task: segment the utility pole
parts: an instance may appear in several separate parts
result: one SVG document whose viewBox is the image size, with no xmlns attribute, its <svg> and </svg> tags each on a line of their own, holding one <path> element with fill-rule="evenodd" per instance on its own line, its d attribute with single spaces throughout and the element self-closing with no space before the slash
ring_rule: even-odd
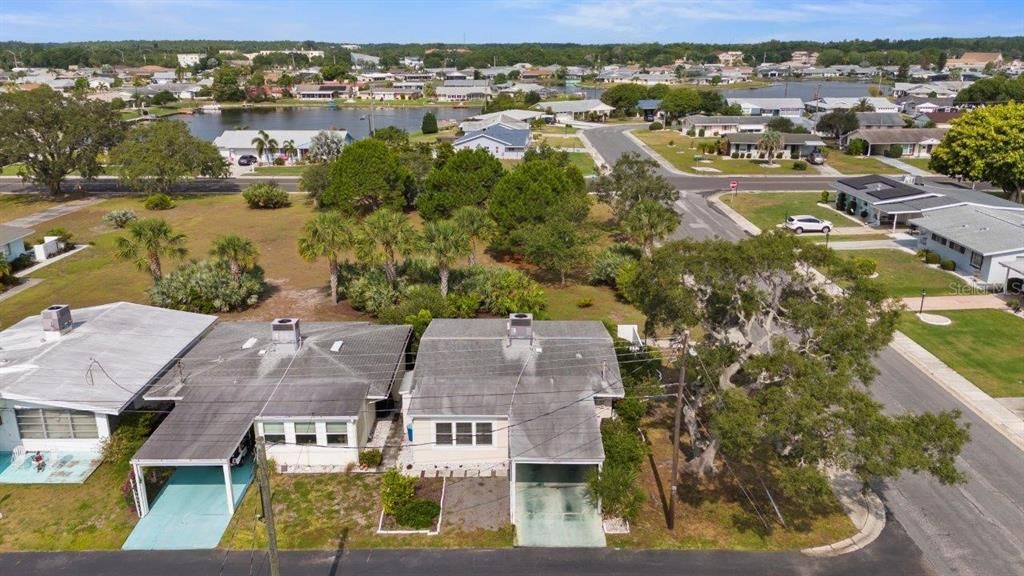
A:
<svg viewBox="0 0 1024 576">
<path fill-rule="evenodd" d="M 263 436 L 257 436 L 256 440 L 257 450 L 257 461 L 256 472 L 260 490 L 263 518 L 267 533 L 271 576 L 280 576 L 280 571 L 276 535 L 276 529 L 272 504 L 269 474 L 267 463 L 265 440 Z"/>
<path fill-rule="evenodd" d="M 679 448 L 682 414 L 682 408 L 684 400 L 684 389 L 689 348 L 689 330 L 683 332 L 682 343 L 682 351 L 680 355 L 680 369 L 677 387 L 673 434 L 673 446 L 672 467 L 670 483 L 669 505 L 667 525 L 670 530 L 674 530 L 675 512 L 675 502 L 677 498 L 677 482 L 679 470 Z"/>
</svg>

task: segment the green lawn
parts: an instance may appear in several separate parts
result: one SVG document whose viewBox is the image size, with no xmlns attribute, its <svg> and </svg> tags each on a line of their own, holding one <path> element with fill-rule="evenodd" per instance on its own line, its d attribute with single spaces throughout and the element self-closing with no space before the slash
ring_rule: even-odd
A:
<svg viewBox="0 0 1024 576">
<path fill-rule="evenodd" d="M 836 150 L 830 150 L 826 160 L 826 165 L 831 167 L 844 174 L 903 174 L 900 170 L 882 162 L 875 158 L 865 157 L 851 156 Z"/>
<path fill-rule="evenodd" d="M 1024 352 L 1022 336 L 1024 332 L 1024 320 L 1001 310 L 966 310 L 961 311 L 943 311 L 938 313 L 951 319 L 953 324 L 945 327 L 928 325 L 922 322 L 912 313 L 905 313 L 901 319 L 899 329 L 992 397 L 1024 397 Z"/>
<path fill-rule="evenodd" d="M 15 176 L 20 175 L 22 168 L 22 164 L 18 163 L 4 166 L 0 169 L 0 175 L 7 176 Z"/>
<path fill-rule="evenodd" d="M 609 320 L 617 324 L 635 324 L 643 326 L 645 319 L 640 311 L 619 299 L 611 288 L 604 286 L 595 286 L 582 284 L 570 284 L 564 287 L 557 284 L 544 286 L 548 299 L 547 315 L 554 320 Z M 593 304 L 582 308 L 577 305 L 588 298 Z"/>
<path fill-rule="evenodd" d="M 539 128 L 533 128 L 532 132 L 548 135 L 572 135 L 577 133 L 578 129 L 570 126 L 563 126 L 545 125 Z"/>
<path fill-rule="evenodd" d="M 675 130 L 651 131 L 645 128 L 633 130 L 633 134 L 679 170 L 697 174 L 701 173 L 697 168 L 710 168 L 718 170 L 723 175 L 757 175 L 816 174 L 815 170 L 810 165 L 806 171 L 793 170 L 794 160 L 787 159 L 777 160 L 774 167 L 769 167 L 754 160 L 740 159 L 710 155 L 700 160 L 694 157 L 701 155 L 697 145 L 701 142 L 717 142 L 717 138 L 690 138 Z M 707 175 L 716 173 L 702 172 Z"/>
<path fill-rule="evenodd" d="M 0 194 L 0 223 L 20 218 L 27 215 L 45 210 L 52 207 L 59 206 L 60 202 L 48 199 L 38 194 Z M 43 226 L 48 223 L 44 223 L 39 226 Z"/>
<path fill-rule="evenodd" d="M 930 159 L 924 158 L 900 158 L 900 161 L 926 171 L 933 172 L 929 167 Z"/>
<path fill-rule="evenodd" d="M 577 167 L 584 176 L 594 175 L 595 171 L 595 164 L 591 155 L 585 152 L 570 152 L 569 154 L 571 163 Z"/>
<path fill-rule="evenodd" d="M 563 137 L 559 136 L 546 136 L 536 141 L 538 144 L 545 143 L 555 148 L 582 148 L 583 146 L 581 140 L 574 136 Z"/>
<path fill-rule="evenodd" d="M 256 167 L 254 173 L 256 175 L 281 176 L 301 176 L 302 173 L 306 166 L 298 165 L 300 166 L 266 166 Z"/>
<path fill-rule="evenodd" d="M 944 295 L 953 294 L 968 288 L 964 282 L 952 274 L 926 265 L 914 255 L 895 249 L 875 249 L 840 252 L 841 257 L 852 258 L 857 257 L 873 259 L 878 265 L 878 281 L 884 285 L 891 296 L 900 298 L 919 296 L 923 288 L 930 295 Z"/>
<path fill-rule="evenodd" d="M 817 201 L 821 198 L 821 192 L 750 193 L 743 192 L 736 194 L 724 194 L 720 196 L 721 200 L 763 230 L 768 230 L 784 223 L 788 215 L 806 214 L 830 220 L 837 226 L 856 225 L 833 211 L 818 205 Z"/>
</svg>

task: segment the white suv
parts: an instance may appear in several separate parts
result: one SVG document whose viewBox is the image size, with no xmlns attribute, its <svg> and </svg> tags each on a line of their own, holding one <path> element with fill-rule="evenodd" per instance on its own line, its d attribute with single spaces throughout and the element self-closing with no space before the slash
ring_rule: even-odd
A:
<svg viewBox="0 0 1024 576">
<path fill-rule="evenodd" d="M 797 234 L 801 234 L 806 231 L 815 231 L 824 233 L 828 233 L 833 227 L 832 222 L 809 215 L 796 215 L 787 217 L 785 226 Z"/>
</svg>

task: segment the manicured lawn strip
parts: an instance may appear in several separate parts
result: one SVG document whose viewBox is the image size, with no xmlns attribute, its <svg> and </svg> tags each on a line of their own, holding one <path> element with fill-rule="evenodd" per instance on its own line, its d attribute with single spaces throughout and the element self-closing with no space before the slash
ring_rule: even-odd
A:
<svg viewBox="0 0 1024 576">
<path fill-rule="evenodd" d="M 821 192 L 797 192 L 759 193 L 741 192 L 737 194 L 724 194 L 720 196 L 721 200 L 763 230 L 769 230 L 784 223 L 787 216 L 805 214 L 829 220 L 837 226 L 854 225 L 838 214 L 817 204 L 821 196 Z"/>
<path fill-rule="evenodd" d="M 949 273 L 927 265 L 915 256 L 897 249 L 875 249 L 840 252 L 841 257 L 852 258 L 870 258 L 878 263 L 878 281 L 886 287 L 892 297 L 908 297 L 919 296 L 923 288 L 930 295 L 947 295 L 968 288 L 963 281 Z"/>
<path fill-rule="evenodd" d="M 577 167 L 584 176 L 594 175 L 595 171 L 595 164 L 591 155 L 585 152 L 570 152 L 569 154 L 571 163 Z"/>
<path fill-rule="evenodd" d="M 547 314 L 551 319 L 562 320 L 609 320 L 617 324 L 631 324 L 644 325 L 645 317 L 640 311 L 628 304 L 619 300 L 611 288 L 604 286 L 595 286 L 584 284 L 573 284 L 563 287 L 556 284 L 543 286 L 548 298 Z M 585 299 L 591 299 L 592 305 L 581 308 L 576 305 Z"/>
<path fill-rule="evenodd" d="M 0 175 L 7 176 L 16 176 L 20 175 L 23 165 L 19 163 L 3 166 L 0 170 Z"/>
<path fill-rule="evenodd" d="M 536 133 L 555 135 L 569 135 L 576 134 L 578 130 L 577 128 L 569 126 L 545 125 L 539 128 L 533 128 L 532 131 Z"/>
<path fill-rule="evenodd" d="M 443 526 L 439 535 L 379 535 L 375 533 L 381 509 L 380 496 L 380 476 L 364 474 L 306 474 L 284 475 L 274 474 L 271 478 L 278 545 L 286 549 L 401 548 L 504 548 L 512 546 L 514 533 L 511 526 L 496 530 L 482 530 L 462 531 L 450 526 Z M 254 485 L 247 493 L 224 534 L 220 544 L 222 548 L 246 549 L 267 547 L 264 525 L 254 520 L 260 509 L 258 490 Z M 454 482 L 472 480 L 465 478 L 448 480 Z"/>
<path fill-rule="evenodd" d="M 996 397 L 1024 397 L 1024 362 L 1022 358 L 1022 336 L 1024 332 L 1024 320 L 1001 310 L 964 310 L 960 311 L 944 311 L 936 313 L 952 319 L 953 324 L 945 327 L 928 325 L 922 322 L 911 311 L 903 314 L 898 329 L 991 396 Z"/>
<path fill-rule="evenodd" d="M 579 138 L 572 136 L 565 137 L 557 136 L 546 136 L 536 142 L 539 144 L 545 143 L 556 148 L 582 148 L 582 143 Z"/>
<path fill-rule="evenodd" d="M 302 173 L 306 166 L 262 166 L 255 168 L 254 174 L 258 175 L 287 176 L 301 176 Z"/>
<path fill-rule="evenodd" d="M 900 161 L 926 171 L 933 172 L 929 167 L 930 159 L 924 158 L 900 158 Z"/>
<path fill-rule="evenodd" d="M 676 504 L 676 531 L 667 530 L 660 495 L 663 489 L 655 477 L 649 460 L 644 462 L 642 486 L 647 495 L 638 519 L 630 524 L 631 533 L 623 535 L 607 535 L 608 547 L 647 549 L 721 549 L 744 550 L 791 550 L 833 543 L 853 535 L 856 529 L 837 503 L 796 527 L 783 528 L 776 523 L 770 533 L 765 534 L 763 526 L 751 510 L 734 478 L 722 468 L 716 478 L 698 483 L 693 476 L 685 476 L 681 488 L 684 495 Z M 652 461 L 656 463 L 662 485 L 668 482 L 671 471 L 670 415 L 644 426 L 644 433 L 652 444 Z M 759 486 L 759 479 L 733 463 L 733 468 L 762 510 L 770 510 L 770 505 L 762 490 L 752 490 L 751 486 Z M 774 495 L 785 518 L 793 519 L 776 489 Z"/>
<path fill-rule="evenodd" d="M 48 199 L 42 195 L 36 194 L 0 194 L 0 223 L 13 220 L 60 205 L 60 202 Z M 38 225 L 37 227 L 47 226 L 49 222 Z M 37 230 L 38 233 L 46 230 Z"/>
<path fill-rule="evenodd" d="M 844 174 L 903 174 L 902 171 L 883 162 L 875 158 L 851 156 L 836 150 L 830 150 L 826 160 L 826 165 L 831 167 Z"/>
<path fill-rule="evenodd" d="M 678 169 L 686 172 L 701 173 L 693 168 L 713 168 L 718 170 L 724 175 L 739 174 L 759 175 L 796 174 L 814 174 L 814 170 L 798 171 L 793 169 L 794 160 L 786 159 L 777 160 L 775 168 L 768 168 L 749 159 L 734 159 L 715 155 L 707 156 L 704 163 L 693 158 L 701 154 L 696 145 L 700 142 L 716 142 L 718 138 L 690 138 L 675 130 L 651 131 L 641 127 L 632 133 Z"/>
</svg>

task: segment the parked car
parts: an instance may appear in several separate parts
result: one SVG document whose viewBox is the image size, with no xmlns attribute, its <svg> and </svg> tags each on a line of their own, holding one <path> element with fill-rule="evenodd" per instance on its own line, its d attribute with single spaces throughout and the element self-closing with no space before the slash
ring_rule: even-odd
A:
<svg viewBox="0 0 1024 576">
<path fill-rule="evenodd" d="M 787 217 L 785 226 L 797 234 L 801 234 L 806 231 L 828 233 L 833 227 L 832 222 L 809 215 L 796 215 Z"/>
<path fill-rule="evenodd" d="M 248 166 L 252 165 L 257 164 L 258 160 L 256 156 L 252 155 L 244 155 L 239 158 L 238 163 L 239 166 Z"/>
<path fill-rule="evenodd" d="M 811 153 L 807 156 L 807 160 L 810 164 L 815 165 L 823 165 L 825 162 L 825 157 L 820 151 L 816 151 Z"/>
</svg>

